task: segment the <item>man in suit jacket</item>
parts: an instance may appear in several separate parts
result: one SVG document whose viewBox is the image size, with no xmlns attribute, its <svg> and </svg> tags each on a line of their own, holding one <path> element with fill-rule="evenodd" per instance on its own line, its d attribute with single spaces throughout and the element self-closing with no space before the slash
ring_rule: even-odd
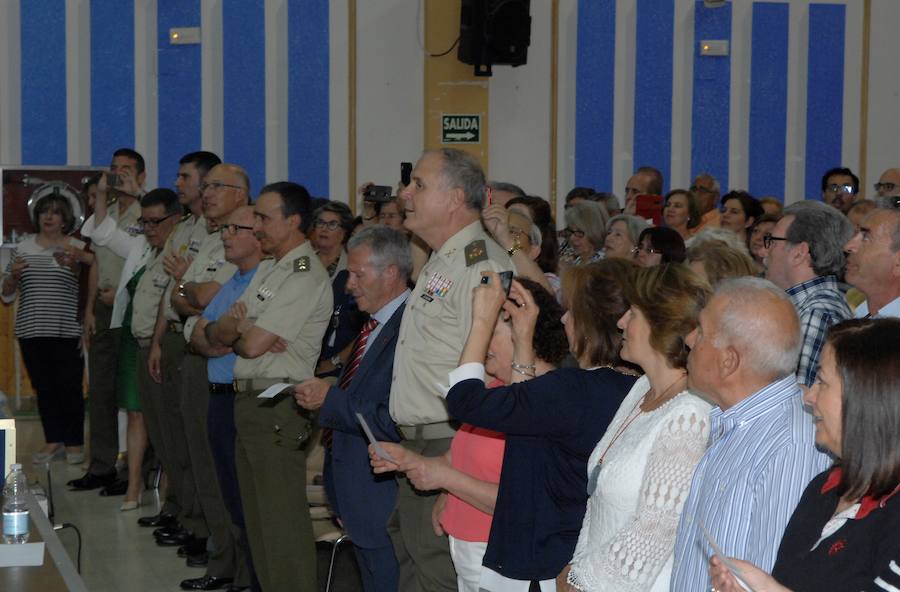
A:
<svg viewBox="0 0 900 592">
<path fill-rule="evenodd" d="M 406 285 L 412 269 L 412 260 L 406 237 L 394 229 L 379 225 L 367 228 L 352 238 L 348 245 L 348 288 L 361 310 L 369 313 L 370 318 L 357 338 L 347 363 L 335 385 L 315 377 L 295 386 L 295 399 L 304 409 L 319 410 L 319 425 L 333 430 L 330 473 L 333 484 L 332 506 L 354 544 L 366 592 L 399 589 L 399 567 L 385 526 L 396 501 L 397 483 L 393 476 L 374 475 L 370 467 L 365 436 L 356 417 L 357 412 L 364 417 L 378 440 L 399 441 L 399 434 L 390 416 L 388 404 L 393 371 L 394 352 L 405 304 L 410 292 Z"/>
</svg>

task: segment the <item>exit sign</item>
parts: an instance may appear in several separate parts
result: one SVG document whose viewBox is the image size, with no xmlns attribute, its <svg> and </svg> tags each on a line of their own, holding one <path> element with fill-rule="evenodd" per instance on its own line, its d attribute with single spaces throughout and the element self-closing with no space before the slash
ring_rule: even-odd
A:
<svg viewBox="0 0 900 592">
<path fill-rule="evenodd" d="M 480 143 L 481 118 L 481 114 L 450 114 L 441 116 L 441 140 L 443 144 L 458 143 Z"/>
</svg>

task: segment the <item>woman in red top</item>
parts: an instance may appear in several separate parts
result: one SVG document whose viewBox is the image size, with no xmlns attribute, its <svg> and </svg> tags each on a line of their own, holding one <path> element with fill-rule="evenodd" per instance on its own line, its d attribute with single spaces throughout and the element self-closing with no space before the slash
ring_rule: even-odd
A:
<svg viewBox="0 0 900 592">
<path fill-rule="evenodd" d="M 446 490 L 435 505 L 433 523 L 437 535 L 449 534 L 451 554 L 458 577 L 459 590 L 478 592 L 482 560 L 487 544 L 501 470 L 505 440 L 504 434 L 464 423 L 454 436 L 449 453 L 443 457 L 425 458 L 396 444 L 380 443 L 400 465 L 385 463 L 388 469 L 377 465 L 375 471 L 396 470 L 403 471 L 419 490 L 441 489 Z M 513 368 L 513 330 L 533 330 L 532 342 L 535 361 L 533 374 L 539 376 L 557 367 L 569 350 L 561 318 L 564 312 L 553 296 L 537 283 L 521 278 L 514 282 L 509 296 L 514 299 L 530 299 L 532 306 L 520 308 L 508 301 L 497 320 L 483 369 L 493 381 L 487 387 L 493 387 L 517 381 Z M 477 295 L 472 308 L 488 304 L 479 302 Z M 536 311 L 537 319 L 530 318 L 531 311 Z M 517 375 L 521 379 L 530 379 L 530 375 Z"/>
</svg>

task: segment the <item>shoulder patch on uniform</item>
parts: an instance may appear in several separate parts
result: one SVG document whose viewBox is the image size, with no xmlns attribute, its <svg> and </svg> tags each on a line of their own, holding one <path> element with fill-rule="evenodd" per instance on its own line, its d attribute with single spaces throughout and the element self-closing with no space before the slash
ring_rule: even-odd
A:
<svg viewBox="0 0 900 592">
<path fill-rule="evenodd" d="M 486 242 L 482 239 L 478 239 L 469 243 L 465 248 L 465 254 L 466 266 L 469 267 L 482 261 L 486 261 L 488 258 L 486 250 Z"/>
<path fill-rule="evenodd" d="M 304 272 L 309 271 L 310 267 L 310 258 L 307 256 L 302 256 L 295 259 L 293 263 L 293 268 L 294 272 Z"/>
</svg>

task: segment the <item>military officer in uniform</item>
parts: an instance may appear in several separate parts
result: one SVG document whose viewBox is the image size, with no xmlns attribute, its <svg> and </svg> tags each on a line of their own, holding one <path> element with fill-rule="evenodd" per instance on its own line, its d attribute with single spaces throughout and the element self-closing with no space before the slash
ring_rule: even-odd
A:
<svg viewBox="0 0 900 592">
<path fill-rule="evenodd" d="M 211 152 L 200 151 L 187 154 L 180 159 L 175 185 L 179 201 L 187 212 L 173 232 L 164 249 L 162 263 L 165 271 L 171 280 L 160 302 L 148 360 L 150 377 L 161 386 L 161 413 L 158 417 L 161 445 L 154 444 L 164 468 L 167 479 L 166 497 L 158 515 L 141 517 L 138 521 L 141 526 L 154 527 L 170 527 L 175 525 L 179 516 L 185 528 L 193 533 L 206 531 L 202 510 L 197 499 L 181 412 L 180 387 L 182 359 L 185 353 L 185 344 L 182 335 L 183 323 L 171 304 L 171 295 L 199 251 L 201 245 L 208 233 L 203 211 L 199 185 L 209 170 L 222 161 Z"/>
<path fill-rule="evenodd" d="M 161 385 L 151 378 L 148 361 L 160 302 L 171 280 L 163 267 L 164 249 L 179 220 L 178 216 L 165 211 L 163 216 L 153 219 L 142 216 L 146 240 L 153 249 L 152 258 L 147 262 L 137 283 L 132 301 L 132 315 L 130 321 L 130 329 L 137 343 L 137 385 L 141 412 L 149 441 L 165 467 L 168 460 L 168 451 L 161 427 L 161 416 L 166 412 L 163 405 Z M 140 505 L 141 483 L 130 483 L 129 490 L 121 509 L 133 509 Z M 176 202 L 175 193 L 167 189 L 157 189 L 150 193 L 163 195 L 171 202 Z M 180 213 L 180 204 L 170 203 Z"/>
<path fill-rule="evenodd" d="M 428 457 L 446 454 L 457 426 L 449 417 L 440 385 L 447 385 L 449 372 L 457 367 L 471 324 L 472 289 L 481 282 L 481 272 L 512 270 L 510 254 L 493 241 L 483 227 L 480 217 L 484 202 L 485 179 L 481 167 L 473 157 L 459 150 L 443 149 L 424 152 L 413 170 L 412 181 L 400 194 L 406 211 L 405 227 L 423 240 L 433 251 L 421 272 L 403 315 L 395 357 L 393 382 L 390 394 L 390 413 L 403 437 L 403 446 Z M 400 590 L 457 590 L 457 580 L 450 556 L 447 538 L 435 536 L 431 523 L 431 512 L 439 492 L 419 492 L 400 475 L 398 501 L 388 525 L 400 566 Z"/>
<path fill-rule="evenodd" d="M 207 358 L 193 353 L 185 353 L 181 360 L 180 410 L 197 500 L 202 511 L 203 521 L 195 521 L 204 530 L 164 532 L 156 541 L 163 545 L 186 545 L 185 551 L 192 555 L 204 548 L 203 539 L 209 536 L 212 540 L 205 545 L 208 552 L 207 578 L 234 578 L 235 582 L 247 581 L 246 569 L 235 529 L 219 488 L 208 437 L 207 417 L 209 394 L 206 372 Z M 196 256 L 190 264 L 172 294 L 171 303 L 177 313 L 185 318 L 182 337 L 186 346 L 199 316 L 224 283 L 232 277 L 237 267 L 226 261 L 218 225 L 226 222 L 233 211 L 248 203 L 249 181 L 244 170 L 236 165 L 223 163 L 213 167 L 206 175 L 200 187 L 208 233 L 203 239 Z M 187 580 L 181 584 L 184 589 L 204 589 L 203 578 L 196 578 L 188 585 Z"/>
<path fill-rule="evenodd" d="M 305 236 L 311 220 L 310 197 L 305 188 L 294 183 L 282 182 L 264 186 L 255 204 L 255 230 L 263 251 L 274 258 L 262 262 L 249 287 L 228 313 L 205 327 L 210 345 L 231 346 L 238 356 L 234 367 L 236 443 L 236 457 L 241 497 L 253 563 L 263 591 L 272 592 L 301 590 L 307 592 L 317 591 L 315 547 L 306 494 L 306 455 L 314 422 L 308 413 L 302 413 L 287 389 L 267 401 L 256 397 L 275 383 L 298 383 L 313 376 L 322 340 L 331 316 L 333 299 L 329 277 Z"/>
</svg>

